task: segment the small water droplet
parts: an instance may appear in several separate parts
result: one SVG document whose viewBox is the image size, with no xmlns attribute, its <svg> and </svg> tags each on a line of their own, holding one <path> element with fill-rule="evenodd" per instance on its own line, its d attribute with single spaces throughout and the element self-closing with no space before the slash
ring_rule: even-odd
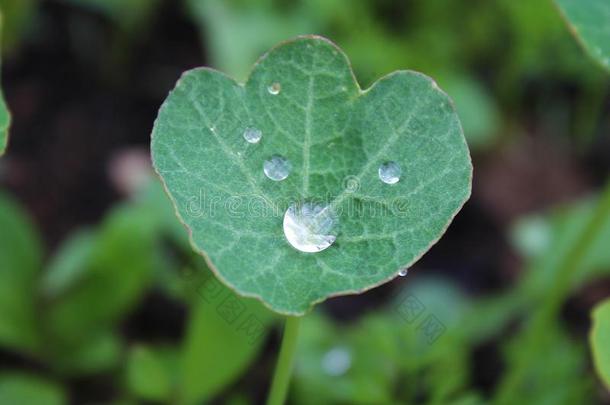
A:
<svg viewBox="0 0 610 405">
<path fill-rule="evenodd" d="M 281 84 L 277 82 L 275 82 L 268 87 L 268 92 L 273 95 L 276 95 L 280 93 L 281 89 Z"/>
<path fill-rule="evenodd" d="M 404 277 L 408 275 L 408 268 L 403 268 L 405 269 L 401 269 L 398 274 L 400 277 Z"/>
<path fill-rule="evenodd" d="M 268 159 L 264 162 L 263 167 L 264 172 L 266 176 L 270 179 L 275 181 L 279 181 L 283 180 L 287 178 L 292 168 L 291 163 L 287 159 L 282 156 L 278 155 L 273 155 Z"/>
<path fill-rule="evenodd" d="M 290 206 L 285 213 L 284 217 L 283 226 L 284 233 L 289 243 L 295 248 L 300 251 L 310 253 L 320 252 L 331 246 L 336 241 L 338 226 L 338 219 L 336 215 L 328 205 L 307 202 L 303 203 L 295 203 Z"/>
<path fill-rule="evenodd" d="M 401 169 L 399 165 L 394 161 L 384 163 L 379 167 L 378 171 L 379 177 L 381 181 L 387 184 L 393 184 L 397 183 L 400 179 L 401 173 Z"/>
<path fill-rule="evenodd" d="M 246 141 L 250 143 L 258 143 L 261 139 L 262 135 L 262 131 L 256 128 L 249 127 L 244 130 L 243 136 Z"/>
<path fill-rule="evenodd" d="M 326 374 L 333 376 L 339 376 L 345 374 L 349 369 L 351 367 L 352 359 L 350 352 L 348 348 L 342 346 L 338 346 L 333 348 L 324 354 L 321 364 L 322 364 L 322 368 Z"/>
</svg>

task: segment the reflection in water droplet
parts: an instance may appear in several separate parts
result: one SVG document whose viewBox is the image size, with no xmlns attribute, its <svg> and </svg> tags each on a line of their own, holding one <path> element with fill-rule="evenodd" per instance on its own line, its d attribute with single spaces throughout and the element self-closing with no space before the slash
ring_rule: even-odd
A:
<svg viewBox="0 0 610 405">
<path fill-rule="evenodd" d="M 273 95 L 275 95 L 279 94 L 281 90 L 281 86 L 280 83 L 276 82 L 275 82 L 268 87 L 268 92 Z"/>
<path fill-rule="evenodd" d="M 320 252 L 333 244 L 336 240 L 338 228 L 338 219 L 336 215 L 328 205 L 306 202 L 304 203 L 294 203 L 288 208 L 284 216 L 283 227 L 285 236 L 290 244 L 299 251 L 310 253 Z"/>
<path fill-rule="evenodd" d="M 352 360 L 350 352 L 346 347 L 339 346 L 332 349 L 325 353 L 322 359 L 322 368 L 326 374 L 333 376 L 339 376 L 344 374 L 348 371 L 351 366 Z"/>
<path fill-rule="evenodd" d="M 250 143 L 258 143 L 261 139 L 262 135 L 262 131 L 258 129 L 249 127 L 244 130 L 243 136 L 246 141 Z"/>
<path fill-rule="evenodd" d="M 292 168 L 291 163 L 285 158 L 279 155 L 273 155 L 268 159 L 264 162 L 263 167 L 264 172 L 266 176 L 270 179 L 275 181 L 279 181 L 283 180 L 287 178 Z"/>
<path fill-rule="evenodd" d="M 408 269 L 406 268 L 402 269 L 401 269 L 398 274 L 399 276 L 403 277 L 407 276 L 408 272 Z"/>
<path fill-rule="evenodd" d="M 394 161 L 384 163 L 379 167 L 378 172 L 380 180 L 387 184 L 393 184 L 397 183 L 400 179 L 401 173 L 401 169 L 399 165 Z"/>
</svg>

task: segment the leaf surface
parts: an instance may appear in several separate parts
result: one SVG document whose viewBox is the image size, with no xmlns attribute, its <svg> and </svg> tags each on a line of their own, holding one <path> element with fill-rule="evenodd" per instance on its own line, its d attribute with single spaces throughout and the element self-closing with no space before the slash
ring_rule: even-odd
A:
<svg viewBox="0 0 610 405">
<path fill-rule="evenodd" d="M 219 278 L 242 295 L 257 297 L 278 313 L 303 315 L 312 305 L 334 295 L 359 293 L 395 278 L 399 270 L 412 264 L 439 239 L 470 194 L 472 166 L 459 121 L 450 99 L 431 79 L 417 72 L 401 71 L 385 76 L 364 92 L 358 86 L 346 56 L 324 37 L 300 37 L 277 46 L 259 60 L 244 86 L 219 72 L 201 67 L 184 74 L 161 108 L 152 133 L 152 160 L 166 187 L 182 222 L 188 227 L 194 248 L 206 257 Z M 339 231 L 334 245 L 318 253 L 305 253 L 292 247 L 285 238 L 282 224 L 285 211 L 291 204 L 311 201 L 329 206 L 337 214 Z M 284 181 L 272 181 L 263 173 L 263 162 L 278 154 L 289 160 L 292 170 Z M 393 161 L 401 167 L 402 174 L 397 184 L 382 183 L 377 172 L 381 164 Z M 248 127 L 260 130 L 263 138 L 254 145 L 242 137 Z"/>
<path fill-rule="evenodd" d="M 610 2 L 607 0 L 555 0 L 571 31 L 590 55 L 606 69 L 610 71 Z"/>
</svg>

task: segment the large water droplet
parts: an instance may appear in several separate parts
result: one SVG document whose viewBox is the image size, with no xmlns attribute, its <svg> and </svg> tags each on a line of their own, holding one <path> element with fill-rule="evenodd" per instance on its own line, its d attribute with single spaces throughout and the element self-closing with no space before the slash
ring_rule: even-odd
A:
<svg viewBox="0 0 610 405">
<path fill-rule="evenodd" d="M 394 161 L 384 163 L 379 167 L 378 172 L 380 180 L 387 184 L 393 184 L 397 183 L 400 179 L 401 173 L 401 169 L 399 165 Z"/>
<path fill-rule="evenodd" d="M 270 179 L 275 181 L 279 181 L 283 180 L 287 178 L 292 168 L 291 163 L 285 158 L 279 155 L 273 155 L 268 159 L 264 162 L 263 167 L 264 172 L 266 176 Z"/>
<path fill-rule="evenodd" d="M 262 131 L 256 128 L 253 128 L 249 127 L 244 130 L 243 136 L 246 141 L 250 143 L 258 143 L 261 139 L 262 135 Z"/>
<path fill-rule="evenodd" d="M 338 226 L 338 219 L 336 215 L 328 205 L 306 202 L 304 203 L 294 203 L 288 208 L 284 216 L 283 227 L 285 235 L 289 243 L 299 251 L 311 253 L 319 252 L 331 246 L 336 241 Z"/>
<path fill-rule="evenodd" d="M 326 374 L 333 376 L 339 376 L 344 374 L 348 371 L 351 366 L 352 361 L 350 351 L 345 347 L 339 346 L 332 349 L 325 353 L 322 359 L 322 368 Z"/>
<path fill-rule="evenodd" d="M 404 268 L 400 270 L 398 274 L 399 276 L 404 277 L 408 275 L 408 268 Z"/>
<path fill-rule="evenodd" d="M 268 88 L 268 92 L 273 95 L 276 95 L 280 93 L 281 89 L 281 84 L 277 82 L 273 82 Z"/>
</svg>

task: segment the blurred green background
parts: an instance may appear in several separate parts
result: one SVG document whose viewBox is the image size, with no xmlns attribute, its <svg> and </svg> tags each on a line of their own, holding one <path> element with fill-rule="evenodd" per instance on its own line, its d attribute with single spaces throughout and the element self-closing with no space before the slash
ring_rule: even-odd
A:
<svg viewBox="0 0 610 405">
<path fill-rule="evenodd" d="M 2 86 L 12 117 L 9 152 L 0 159 L 0 404 L 256 404 L 264 401 L 279 346 L 280 319 L 254 301 L 239 298 L 213 278 L 202 258 L 193 255 L 184 232 L 149 165 L 148 142 L 156 111 L 183 71 L 200 65 L 213 66 L 243 81 L 257 58 L 276 43 L 297 35 L 313 33 L 329 37 L 348 54 L 362 88 L 395 69 L 413 69 L 434 77 L 455 102 L 472 152 L 475 170 L 473 196 L 441 241 L 402 278 L 359 296 L 333 298 L 304 319 L 289 404 L 610 404 L 610 393 L 595 372 L 588 340 L 591 309 L 610 293 L 610 227 L 608 180 L 610 169 L 610 75 L 580 48 L 551 0 L 301 0 L 2 0 Z"/>
</svg>

